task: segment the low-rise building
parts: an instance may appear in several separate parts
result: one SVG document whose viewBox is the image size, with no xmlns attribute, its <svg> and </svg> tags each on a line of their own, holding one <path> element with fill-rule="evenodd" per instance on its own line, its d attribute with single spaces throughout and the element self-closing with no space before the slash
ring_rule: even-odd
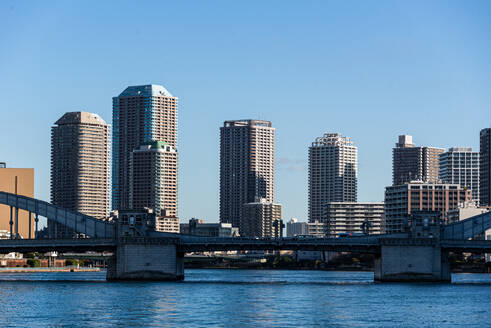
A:
<svg viewBox="0 0 491 328">
<path fill-rule="evenodd" d="M 447 214 L 447 223 L 454 223 L 468 218 L 488 212 L 490 209 L 490 207 L 478 207 L 475 202 L 465 202 L 463 203 L 459 203 L 457 207 L 448 211 Z"/>
<path fill-rule="evenodd" d="M 326 236 L 326 223 L 322 222 L 315 220 L 316 221 L 308 222 L 307 225 L 307 234 L 313 236 L 320 238 L 322 238 Z"/>
<path fill-rule="evenodd" d="M 385 194 L 385 215 L 383 229 L 386 233 L 391 233 L 404 232 L 408 216 L 414 211 L 437 211 L 441 213 L 441 221 L 447 222 L 447 212 L 458 207 L 459 203 L 472 201 L 472 191 L 457 184 L 433 183 L 426 183 L 419 181 L 413 181 L 413 182 L 400 185 L 386 187 Z"/>
<path fill-rule="evenodd" d="M 306 222 L 298 222 L 298 218 L 292 218 L 291 220 L 287 222 L 286 227 L 287 233 L 286 233 L 288 237 L 293 237 L 299 235 L 304 235 L 308 234 L 308 223 Z"/>
<path fill-rule="evenodd" d="M 157 215 L 156 218 L 156 231 L 165 232 L 175 233 L 179 233 L 180 231 L 180 222 L 178 217 L 166 214 L 167 212 L 166 210 L 162 210 L 162 215 Z"/>
<path fill-rule="evenodd" d="M 184 223 L 180 224 L 180 234 L 188 234 L 200 236 L 213 237 L 239 237 L 239 230 L 237 227 L 233 227 L 231 223 L 206 223 L 201 219 L 191 218 L 188 223 Z"/>
<path fill-rule="evenodd" d="M 335 237 L 345 233 L 360 234 L 365 232 L 363 226 L 365 226 L 366 232 L 369 234 L 381 234 L 381 225 L 384 215 L 384 202 L 330 202 L 325 205 L 324 213 L 326 228 L 326 236 L 331 237 Z"/>
<path fill-rule="evenodd" d="M 282 208 L 281 204 L 277 204 L 269 202 L 265 199 L 261 198 L 258 202 L 244 204 L 242 210 L 242 216 L 239 229 L 241 236 L 247 237 L 270 238 L 274 238 L 281 237 L 282 230 L 281 225 Z"/>
</svg>

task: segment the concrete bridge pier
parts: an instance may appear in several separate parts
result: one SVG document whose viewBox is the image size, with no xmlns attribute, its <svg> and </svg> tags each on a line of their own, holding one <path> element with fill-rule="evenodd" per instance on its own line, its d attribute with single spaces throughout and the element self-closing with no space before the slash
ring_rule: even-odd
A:
<svg viewBox="0 0 491 328">
<path fill-rule="evenodd" d="M 184 279 L 184 256 L 177 251 L 177 243 L 166 239 L 157 239 L 132 237 L 120 238 L 114 257 L 108 263 L 107 275 L 106 279 L 110 281 L 121 280 L 137 280 L 160 281 L 176 281 Z"/>
<path fill-rule="evenodd" d="M 375 262 L 375 271 L 374 280 L 384 282 L 450 282 L 451 278 L 448 257 L 443 253 L 438 241 L 431 238 L 422 238 L 418 239 L 408 238 L 385 238 L 380 240 L 381 244 L 381 251 L 380 255 Z"/>
</svg>

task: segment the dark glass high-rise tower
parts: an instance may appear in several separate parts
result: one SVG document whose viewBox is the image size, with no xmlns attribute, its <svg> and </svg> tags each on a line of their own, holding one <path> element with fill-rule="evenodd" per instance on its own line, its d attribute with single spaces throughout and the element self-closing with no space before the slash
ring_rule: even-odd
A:
<svg viewBox="0 0 491 328">
<path fill-rule="evenodd" d="M 485 206 L 491 206 L 491 128 L 485 128 L 480 131 L 480 196 L 480 205 Z"/>
<path fill-rule="evenodd" d="M 260 199 L 270 202 L 274 202 L 274 142 L 275 130 L 269 121 L 253 120 L 224 121 L 224 126 L 220 128 L 220 222 L 231 223 L 235 227 L 240 227 L 243 204 L 252 203 Z"/>
</svg>

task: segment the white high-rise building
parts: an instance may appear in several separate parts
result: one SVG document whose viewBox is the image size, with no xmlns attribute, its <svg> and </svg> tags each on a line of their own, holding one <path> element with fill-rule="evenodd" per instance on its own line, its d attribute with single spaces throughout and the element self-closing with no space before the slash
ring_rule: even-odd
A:
<svg viewBox="0 0 491 328">
<path fill-rule="evenodd" d="M 342 233 L 360 234 L 364 232 L 362 227 L 365 223 L 368 234 L 381 234 L 381 227 L 384 216 L 384 202 L 330 202 L 325 205 L 325 213 L 326 235 L 330 237 L 336 237 Z"/>
<path fill-rule="evenodd" d="M 317 221 L 322 222 L 324 218 L 324 206 L 329 202 L 357 202 L 357 148 L 349 137 L 344 137 L 337 133 L 326 133 L 321 137 L 316 138 L 309 149 L 309 222 Z"/>
<path fill-rule="evenodd" d="M 479 164 L 480 160 L 480 156 L 479 152 L 473 152 L 471 148 L 451 148 L 446 152 L 439 155 L 439 179 L 446 183 L 454 184 L 458 184 L 472 191 L 472 197 L 473 201 L 479 204 L 480 196 L 480 189 L 479 185 L 480 169 Z"/>
</svg>

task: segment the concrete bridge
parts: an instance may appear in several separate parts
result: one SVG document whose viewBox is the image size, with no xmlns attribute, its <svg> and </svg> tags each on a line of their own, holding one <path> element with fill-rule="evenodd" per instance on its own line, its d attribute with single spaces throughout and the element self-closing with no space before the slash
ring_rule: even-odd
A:
<svg viewBox="0 0 491 328">
<path fill-rule="evenodd" d="M 103 221 L 75 212 L 67 210 L 37 199 L 0 192 L 0 204 L 9 206 L 17 211 L 10 210 L 11 232 L 15 231 L 18 221 L 13 213 L 22 210 L 29 212 L 29 221 L 33 216 L 37 223 L 39 215 L 65 226 L 85 237 L 66 239 L 37 239 L 37 227 L 33 239 L 20 239 L 14 232 L 9 240 L 0 240 L 0 253 L 17 252 L 42 252 L 55 251 L 62 252 L 111 251 L 114 255 L 108 263 L 107 280 L 179 280 L 184 278 L 184 254 L 190 252 L 244 250 L 302 250 L 368 253 L 376 255 L 375 281 L 450 281 L 449 252 L 484 253 L 491 253 L 491 241 L 473 239 L 491 228 L 491 213 L 484 214 L 446 226 L 441 226 L 423 219 L 413 220 L 410 232 L 398 234 L 342 238 L 292 238 L 270 239 L 238 238 L 215 238 L 157 232 L 144 221 L 137 223 L 128 223 Z"/>
</svg>

